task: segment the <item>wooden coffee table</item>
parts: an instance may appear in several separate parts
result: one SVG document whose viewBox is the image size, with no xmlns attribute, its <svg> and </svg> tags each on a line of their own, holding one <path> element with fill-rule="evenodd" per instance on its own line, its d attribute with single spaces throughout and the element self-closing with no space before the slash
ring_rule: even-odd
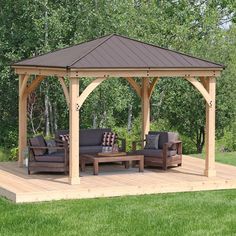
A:
<svg viewBox="0 0 236 236">
<path fill-rule="evenodd" d="M 94 175 L 98 175 L 99 171 L 99 163 L 121 162 L 123 162 L 125 163 L 125 168 L 129 168 L 129 166 L 130 162 L 135 161 L 137 161 L 139 164 L 139 172 L 143 172 L 144 170 L 144 156 L 142 155 L 130 155 L 112 156 L 107 157 L 101 156 L 99 156 L 95 154 L 85 154 L 81 156 L 80 155 L 80 159 L 81 171 L 85 171 L 86 164 L 91 163 L 93 164 L 93 171 Z"/>
</svg>

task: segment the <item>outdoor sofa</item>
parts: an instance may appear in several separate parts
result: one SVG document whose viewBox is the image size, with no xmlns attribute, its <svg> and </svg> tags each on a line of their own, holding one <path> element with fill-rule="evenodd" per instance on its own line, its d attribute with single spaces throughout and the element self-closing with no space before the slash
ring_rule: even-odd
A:
<svg viewBox="0 0 236 236">
<path fill-rule="evenodd" d="M 144 143 L 148 140 L 146 139 L 132 142 L 132 153 L 140 155 L 144 155 L 144 165 L 147 166 L 159 166 L 163 168 L 165 170 L 169 167 L 174 165 L 181 166 L 182 164 L 182 143 L 179 139 L 178 134 L 173 132 L 161 132 L 149 131 L 147 138 L 151 136 L 155 136 L 158 135 L 158 144 L 154 147 L 148 147 L 148 143 L 144 146 Z M 144 148 L 140 150 L 137 150 L 137 143 L 141 143 L 144 147 Z"/>
</svg>

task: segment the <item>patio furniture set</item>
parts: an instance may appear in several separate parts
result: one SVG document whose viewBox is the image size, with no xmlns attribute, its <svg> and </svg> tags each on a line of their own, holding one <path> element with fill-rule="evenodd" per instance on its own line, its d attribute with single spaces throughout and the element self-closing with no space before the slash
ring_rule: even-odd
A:
<svg viewBox="0 0 236 236">
<path fill-rule="evenodd" d="M 118 138 L 116 134 L 110 129 L 82 129 L 79 133 L 79 162 L 81 171 L 85 171 L 86 165 L 91 164 L 93 165 L 93 171 L 94 175 L 97 175 L 99 171 L 99 163 L 105 163 L 120 162 L 125 165 L 125 168 L 129 168 L 131 163 L 133 167 L 138 164 L 140 173 L 144 171 L 144 166 L 157 166 L 162 167 L 164 171 L 169 167 L 176 165 L 181 167 L 182 163 L 182 142 L 178 140 L 178 134 L 173 132 L 156 132 L 150 131 L 145 140 L 135 141 L 132 144 L 132 151 L 126 153 L 126 143 L 125 139 Z M 28 140 L 29 148 L 28 175 L 34 172 L 64 172 L 66 175 L 69 171 L 69 147 L 70 143 L 68 130 L 60 130 L 55 133 L 55 139 L 47 143 L 42 135 L 31 138 Z M 111 148 L 115 146 L 120 148 L 117 149 L 119 150 L 107 152 L 107 145 Z M 141 149 L 137 150 L 137 144 L 141 142 Z"/>
</svg>

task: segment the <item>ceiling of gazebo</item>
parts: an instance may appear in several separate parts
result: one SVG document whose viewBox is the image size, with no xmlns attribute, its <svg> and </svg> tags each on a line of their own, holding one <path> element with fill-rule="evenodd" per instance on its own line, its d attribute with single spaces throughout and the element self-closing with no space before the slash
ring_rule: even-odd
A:
<svg viewBox="0 0 236 236">
<path fill-rule="evenodd" d="M 24 60 L 13 64 L 13 67 L 41 67 L 75 69 L 100 69 L 107 68 L 105 69 L 140 68 L 171 69 L 185 68 L 186 69 L 203 68 L 216 69 L 224 69 L 223 65 L 219 64 L 171 50 L 125 37 L 119 35 L 114 34 L 102 37 L 94 40 L 69 47 Z"/>
</svg>

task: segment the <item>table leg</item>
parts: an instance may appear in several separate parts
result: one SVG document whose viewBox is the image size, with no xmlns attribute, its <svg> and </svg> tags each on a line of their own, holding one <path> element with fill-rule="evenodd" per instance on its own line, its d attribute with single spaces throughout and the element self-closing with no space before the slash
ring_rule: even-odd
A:
<svg viewBox="0 0 236 236">
<path fill-rule="evenodd" d="M 125 168 L 128 169 L 129 169 L 130 163 L 129 161 L 125 161 Z"/>
<path fill-rule="evenodd" d="M 93 169 L 94 175 L 98 175 L 99 170 L 99 166 L 98 163 L 99 165 L 98 161 L 94 160 L 93 167 Z"/>
<path fill-rule="evenodd" d="M 85 160 L 82 159 L 81 162 L 80 166 L 81 164 L 81 172 L 84 172 L 85 170 L 85 165 L 86 167 Z"/>
<path fill-rule="evenodd" d="M 139 160 L 139 172 L 143 172 L 144 170 L 144 159 L 143 158 Z"/>
</svg>

